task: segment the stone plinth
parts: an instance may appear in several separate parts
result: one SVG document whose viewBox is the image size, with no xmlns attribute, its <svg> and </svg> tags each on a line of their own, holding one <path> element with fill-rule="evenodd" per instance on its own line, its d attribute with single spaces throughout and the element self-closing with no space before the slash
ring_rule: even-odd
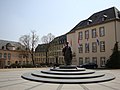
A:
<svg viewBox="0 0 120 90">
<path fill-rule="evenodd" d="M 109 81 L 114 79 L 115 77 L 114 75 L 107 73 L 105 73 L 97 71 L 87 69 L 83 68 L 78 68 L 78 67 L 74 65 L 69 65 L 71 66 L 62 66 L 54 68 L 52 68 L 48 70 L 37 71 L 26 73 L 24 73 L 21 77 L 28 80 L 39 82 L 53 83 L 68 84 L 79 84 L 94 83 Z"/>
</svg>

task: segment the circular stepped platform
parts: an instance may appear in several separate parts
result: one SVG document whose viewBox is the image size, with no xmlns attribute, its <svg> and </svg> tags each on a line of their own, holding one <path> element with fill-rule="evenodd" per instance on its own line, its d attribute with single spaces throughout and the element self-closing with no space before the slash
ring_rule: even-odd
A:
<svg viewBox="0 0 120 90">
<path fill-rule="evenodd" d="M 58 70 L 52 71 L 51 72 L 51 68 L 50 70 L 40 71 L 39 72 L 47 74 L 51 74 L 60 75 L 78 75 L 91 74 L 95 73 L 95 71 L 91 70 L 79 71 L 79 73 L 77 69 L 76 71 L 74 70 L 76 72 L 73 72 L 69 70 L 70 71 L 69 73 L 67 69 L 65 73 L 65 70 L 60 72 L 60 70 L 56 71 Z"/>
<path fill-rule="evenodd" d="M 30 73 L 34 76 L 46 78 L 50 78 L 63 79 L 81 79 L 94 78 L 104 76 L 105 74 L 100 72 L 96 72 L 96 73 L 92 75 L 93 74 L 80 75 L 69 75 L 71 74 L 67 75 L 69 74 L 63 75 L 57 75 L 47 74 L 41 73 L 37 71 L 35 72 Z"/>
<path fill-rule="evenodd" d="M 85 68 L 81 68 L 69 69 L 62 68 L 62 69 L 58 67 L 56 68 L 51 68 L 50 71 L 54 71 L 67 72 L 73 72 L 76 71 L 74 72 L 81 71 L 85 71 Z"/>
<path fill-rule="evenodd" d="M 31 72 L 27 73 L 24 73 L 21 77 L 28 80 L 39 82 L 53 83 L 68 84 L 80 84 L 91 83 L 95 83 L 109 81 L 114 79 L 115 78 L 112 74 L 100 72 L 86 69 L 82 68 L 78 68 L 75 66 L 70 66 L 64 67 L 66 66 L 60 66 L 62 67 L 53 68 L 48 70 L 38 71 Z M 69 67 L 71 68 L 68 68 Z"/>
</svg>

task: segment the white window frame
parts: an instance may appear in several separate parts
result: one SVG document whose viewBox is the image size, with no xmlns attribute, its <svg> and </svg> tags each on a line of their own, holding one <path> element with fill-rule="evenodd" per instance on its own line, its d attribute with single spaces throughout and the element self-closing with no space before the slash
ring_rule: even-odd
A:
<svg viewBox="0 0 120 90">
<path fill-rule="evenodd" d="M 100 27 L 99 30 L 99 36 L 101 37 L 105 36 L 105 28 L 104 27 Z"/>
<path fill-rule="evenodd" d="M 89 30 L 86 30 L 85 33 L 85 39 L 89 39 Z"/>
<path fill-rule="evenodd" d="M 89 57 L 85 57 L 85 63 L 90 63 L 90 58 Z"/>
<path fill-rule="evenodd" d="M 105 67 L 105 63 L 106 63 L 105 57 L 100 57 L 100 65 L 101 67 Z"/>
<path fill-rule="evenodd" d="M 96 38 L 97 36 L 96 28 L 92 29 L 92 38 Z"/>
<path fill-rule="evenodd" d="M 100 52 L 105 52 L 105 41 L 100 41 Z"/>
<path fill-rule="evenodd" d="M 79 57 L 79 65 L 82 65 L 83 63 L 83 57 Z"/>
</svg>

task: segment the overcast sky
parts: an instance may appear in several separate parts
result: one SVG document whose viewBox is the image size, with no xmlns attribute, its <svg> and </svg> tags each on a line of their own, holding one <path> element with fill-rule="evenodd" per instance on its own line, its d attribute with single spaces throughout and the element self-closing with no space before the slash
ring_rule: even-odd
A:
<svg viewBox="0 0 120 90">
<path fill-rule="evenodd" d="M 30 34 L 31 30 L 35 30 L 37 35 L 39 35 L 39 38 L 50 33 L 51 33 L 56 36 L 56 37 L 64 34 L 71 30 L 73 27 L 81 21 L 88 18 L 90 16 L 95 13 L 100 11 L 114 6 L 118 9 L 120 10 L 120 0 L 0 0 L 0 39 L 6 40 L 17 41 L 18 41 L 20 36 L 26 34 Z"/>
</svg>

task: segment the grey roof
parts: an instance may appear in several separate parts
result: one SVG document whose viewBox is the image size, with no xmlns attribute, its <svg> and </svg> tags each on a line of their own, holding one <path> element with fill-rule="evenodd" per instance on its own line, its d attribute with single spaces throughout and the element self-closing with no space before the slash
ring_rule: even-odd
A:
<svg viewBox="0 0 120 90">
<path fill-rule="evenodd" d="M 88 19 L 81 21 L 69 32 L 67 33 L 70 33 L 74 32 L 78 29 L 87 27 L 98 24 L 107 22 L 108 21 L 114 20 L 117 19 L 118 20 L 119 19 L 120 21 L 120 12 L 117 8 L 113 7 L 109 8 L 105 10 L 95 13 L 88 18 Z M 102 18 L 105 18 L 105 20 L 102 20 Z M 90 22 L 89 24 L 87 23 Z"/>
<path fill-rule="evenodd" d="M 35 52 L 46 52 L 49 48 L 51 46 L 56 45 L 65 44 L 63 43 L 67 41 L 67 39 L 66 34 L 59 36 L 55 38 L 48 44 L 38 44 L 38 45 L 35 50 Z"/>
<path fill-rule="evenodd" d="M 5 46 L 9 44 L 17 49 L 19 47 L 22 49 L 24 49 L 24 47 L 21 43 L 13 41 L 1 40 L 0 41 L 0 48 L 1 50 L 3 46 Z"/>
<path fill-rule="evenodd" d="M 48 49 L 48 44 L 38 44 L 38 45 L 35 50 L 35 52 L 46 52 Z"/>
<path fill-rule="evenodd" d="M 67 41 L 67 37 L 65 33 L 64 35 L 59 36 L 53 39 L 50 43 L 50 44 L 54 43 L 55 44 L 65 44 L 63 43 Z"/>
</svg>

